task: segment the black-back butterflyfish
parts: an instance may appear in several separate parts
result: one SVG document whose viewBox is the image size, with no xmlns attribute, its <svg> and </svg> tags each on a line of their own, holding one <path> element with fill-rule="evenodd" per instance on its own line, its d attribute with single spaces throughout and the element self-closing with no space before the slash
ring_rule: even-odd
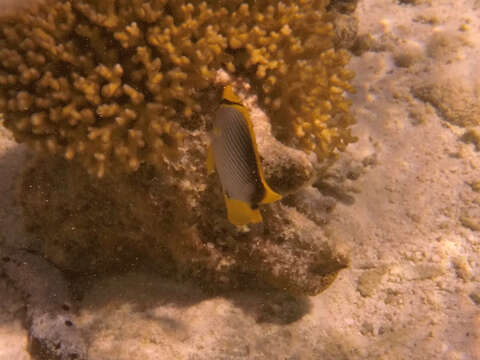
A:
<svg viewBox="0 0 480 360">
<path fill-rule="evenodd" d="M 227 218 L 233 224 L 239 226 L 251 223 L 258 223 L 262 221 L 262 217 L 258 208 L 259 204 L 271 203 L 281 199 L 281 195 L 273 191 L 266 182 L 262 170 L 252 123 L 247 109 L 230 86 L 224 87 L 221 104 L 216 113 L 213 125 L 212 138 L 207 157 L 207 169 L 209 174 L 216 169 L 222 185 L 227 211 Z"/>
</svg>

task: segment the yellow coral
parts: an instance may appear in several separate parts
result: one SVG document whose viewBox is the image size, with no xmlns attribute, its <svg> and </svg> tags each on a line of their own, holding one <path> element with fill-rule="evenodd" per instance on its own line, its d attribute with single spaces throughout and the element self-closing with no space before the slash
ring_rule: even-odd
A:
<svg viewBox="0 0 480 360">
<path fill-rule="evenodd" d="M 202 111 L 207 108 L 205 92 L 213 84 L 217 70 L 223 68 L 234 77 L 246 77 L 258 92 L 260 101 L 270 116 L 275 134 L 284 141 L 327 158 L 353 141 L 349 127 L 353 122 L 344 92 L 352 90 L 349 81 L 353 74 L 344 68 L 350 58 L 345 51 L 333 50 L 333 27 L 328 21 L 327 0 L 242 1 L 238 0 L 193 2 L 162 0 L 59 0 L 47 2 L 36 9 L 1 22 L 0 34 L 0 111 L 5 113 L 5 124 L 12 130 L 19 141 L 25 141 L 36 149 L 56 153 L 81 162 L 93 173 L 102 176 L 112 168 L 134 171 L 144 162 L 160 166 L 173 159 L 183 137 L 192 131 L 204 128 Z"/>
</svg>

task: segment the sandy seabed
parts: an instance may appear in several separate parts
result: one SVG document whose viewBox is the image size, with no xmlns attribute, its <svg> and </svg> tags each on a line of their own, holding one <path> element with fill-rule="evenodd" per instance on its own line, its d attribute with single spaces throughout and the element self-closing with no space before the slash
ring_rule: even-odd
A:
<svg viewBox="0 0 480 360">
<path fill-rule="evenodd" d="M 184 285 L 158 282 L 153 275 L 136 273 L 93 281 L 79 305 L 73 321 L 87 339 L 89 359 L 446 359 L 456 360 L 480 359 L 480 145 L 471 134 L 478 134 L 480 121 L 480 2 L 473 0 L 439 0 L 425 1 L 359 0 L 356 12 L 359 22 L 359 43 L 350 65 L 357 75 L 353 82 L 358 92 L 352 96 L 354 113 L 358 123 L 353 129 L 359 140 L 340 158 L 346 168 L 373 159 L 361 174 L 342 184 L 334 214 L 326 229 L 330 236 L 342 239 L 350 246 L 352 263 L 324 293 L 310 299 L 310 310 L 297 321 L 286 324 L 257 320 L 244 304 L 264 301 L 246 294 L 234 294 L 230 297 L 203 297 Z M 23 146 L 15 144 L 6 130 L 0 127 L 0 246 L 27 247 L 36 241 L 24 231 L 21 210 L 16 202 L 16 187 L 29 154 Z M 26 349 L 27 335 L 23 322 L 27 300 L 4 276 L 0 276 L 0 360 L 31 359 Z"/>
</svg>

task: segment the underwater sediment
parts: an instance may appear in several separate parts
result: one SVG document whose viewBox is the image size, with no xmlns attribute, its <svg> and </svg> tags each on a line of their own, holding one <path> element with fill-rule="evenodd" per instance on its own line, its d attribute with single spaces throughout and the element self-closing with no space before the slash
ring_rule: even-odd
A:
<svg viewBox="0 0 480 360">
<path fill-rule="evenodd" d="M 275 287 L 300 294 L 314 294 L 324 289 L 348 263 L 348 256 L 324 235 L 319 225 L 297 210 L 294 205 L 276 204 L 264 209 L 264 224 L 248 229 L 237 229 L 226 221 L 221 190 L 217 178 L 206 176 L 205 159 L 207 133 L 220 98 L 220 89 L 228 82 L 243 90 L 243 98 L 251 110 L 267 114 L 252 115 L 266 174 L 273 189 L 286 195 L 304 187 L 316 176 L 314 168 L 334 160 L 336 153 L 355 140 L 350 128 L 354 122 L 345 93 L 354 90 L 349 83 L 354 74 L 346 68 L 350 56 L 342 47 L 352 35 L 335 31 L 336 17 L 347 16 L 355 2 L 303 1 L 206 1 L 202 2 L 122 0 L 114 1 L 44 1 L 33 9 L 4 18 L 0 32 L 0 112 L 4 113 L 6 127 L 12 131 L 17 141 L 26 143 L 40 156 L 26 172 L 22 188 L 22 202 L 32 230 L 43 238 L 42 253 L 62 269 L 77 272 L 106 271 L 133 263 L 147 263 L 160 270 L 200 279 L 205 283 L 228 287 L 237 286 L 244 277 L 254 277 Z M 219 79 L 219 72 L 227 73 L 225 79 Z M 304 152 L 312 152 L 317 157 L 308 157 Z"/>
</svg>

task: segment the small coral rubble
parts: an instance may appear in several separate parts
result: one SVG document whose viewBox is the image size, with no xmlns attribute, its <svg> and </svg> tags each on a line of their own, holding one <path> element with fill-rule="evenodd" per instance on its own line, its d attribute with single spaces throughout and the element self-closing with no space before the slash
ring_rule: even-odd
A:
<svg viewBox="0 0 480 360">
<path fill-rule="evenodd" d="M 250 81 L 272 121 L 274 133 L 281 139 L 302 149 L 315 152 L 324 160 L 354 140 L 349 128 L 353 121 L 344 92 L 353 90 L 348 81 L 354 75 L 345 68 L 350 56 L 343 50 L 334 50 L 334 35 L 326 0 L 278 1 L 210 1 L 196 2 L 157 0 L 59 0 L 45 2 L 33 10 L 1 20 L 0 41 L 0 112 L 5 113 L 6 124 L 14 133 L 17 140 L 28 144 L 35 149 L 77 160 L 91 172 L 101 177 L 112 169 L 136 171 L 142 163 L 163 167 L 174 159 L 183 138 L 205 128 L 205 115 L 211 107 L 211 92 L 217 70 L 223 68 L 233 77 L 245 77 Z"/>
</svg>

